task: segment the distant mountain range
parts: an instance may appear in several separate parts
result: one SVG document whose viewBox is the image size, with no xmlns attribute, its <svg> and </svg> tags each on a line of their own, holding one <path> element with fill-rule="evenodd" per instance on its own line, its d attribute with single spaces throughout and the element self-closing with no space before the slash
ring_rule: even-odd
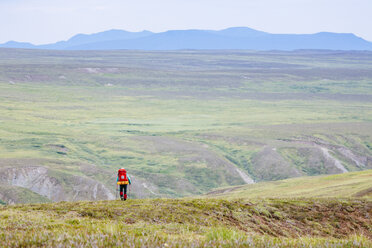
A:
<svg viewBox="0 0 372 248">
<path fill-rule="evenodd" d="M 111 30 L 93 34 L 78 34 L 66 41 L 60 41 L 52 44 L 40 45 L 34 45 L 29 43 L 10 41 L 0 45 L 0 47 L 9 48 L 22 48 L 64 50 L 104 50 L 127 49 L 150 50 L 169 50 L 192 49 L 238 49 L 261 50 L 286 50 L 309 49 L 350 50 L 372 50 L 372 42 L 367 41 L 350 33 L 336 33 L 324 32 L 313 34 L 272 34 L 244 27 L 234 27 L 218 31 L 208 30 L 174 30 L 158 33 L 154 33 L 149 31 L 135 32 L 130 32 L 122 30 Z"/>
</svg>

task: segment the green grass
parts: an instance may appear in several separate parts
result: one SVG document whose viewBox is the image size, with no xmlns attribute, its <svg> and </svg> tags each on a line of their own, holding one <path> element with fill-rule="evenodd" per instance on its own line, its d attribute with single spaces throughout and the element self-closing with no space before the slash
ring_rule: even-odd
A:
<svg viewBox="0 0 372 248">
<path fill-rule="evenodd" d="M 47 202 L 51 200 L 30 190 L 10 185 L 8 181 L 0 181 L 0 239 L 0 247 L 283 247 L 372 247 L 371 212 L 371 170 L 359 171 L 371 168 L 372 146 L 372 54 L 361 52 L 298 51 L 293 52 L 207 51 L 153 52 L 127 51 L 65 51 L 40 51 L 9 49 L 0 49 L 0 171 L 3 179 L 8 168 L 34 166 L 47 167 L 49 179 L 62 187 L 70 200 L 80 189 L 73 179 L 77 177 L 85 177 L 104 183 L 114 194 L 116 169 L 124 166 L 133 177 L 133 191 L 128 201 L 63 202 L 42 204 L 2 205 L 10 199 L 15 202 Z M 239 168 L 257 181 L 300 176 L 339 173 L 331 162 L 322 157 L 320 147 L 326 148 L 346 168 L 354 172 L 347 174 L 297 178 L 242 186 L 243 182 L 234 169 Z M 220 193 L 196 198 L 191 198 L 223 186 Z M 189 196 L 183 199 L 131 199 L 135 197 L 152 198 Z M 359 166 L 353 161 L 354 157 L 365 162 Z M 232 191 L 220 194 L 227 189 Z"/>
<path fill-rule="evenodd" d="M 21 205 L 0 207 L 0 245 L 8 247 L 49 247 L 53 246 L 66 247 L 76 246 L 93 247 L 99 246 L 112 247 L 232 247 L 321 247 L 325 246 L 338 247 L 367 247 L 371 245 L 371 219 L 367 216 L 371 209 L 371 202 L 365 200 L 307 199 L 296 200 L 286 199 L 256 200 L 248 201 L 235 200 L 231 201 L 212 199 L 182 199 L 176 200 L 154 199 L 152 200 L 129 200 L 125 202 L 118 201 L 86 202 Z"/>
<path fill-rule="evenodd" d="M 334 197 L 362 197 L 372 199 L 372 170 L 366 170 L 368 171 L 352 172 L 343 174 L 324 176 L 305 177 L 283 180 L 272 182 L 264 182 L 251 185 L 219 189 L 207 195 L 211 197 L 220 197 L 224 199 L 234 199 L 241 198 L 245 199 L 266 198 L 300 197 L 321 197 L 325 198 Z"/>
<path fill-rule="evenodd" d="M 321 160 L 312 162 L 309 151 L 298 152 L 313 145 L 293 143 L 293 140 L 313 140 L 318 138 L 333 145 L 330 149 L 337 150 L 336 145 L 343 145 L 359 156 L 371 158 L 372 101 L 371 74 L 372 57 L 370 53 L 295 52 L 263 53 L 242 51 L 218 52 L 201 51 L 159 52 L 108 51 L 104 52 L 65 52 L 0 49 L 0 163 L 7 166 L 26 165 L 31 160 L 50 169 L 58 180 L 63 181 L 66 174 L 85 176 L 83 165 L 99 168 L 100 173 L 90 173 L 89 177 L 104 183 L 112 191 L 115 187 L 114 172 L 121 167 L 126 167 L 129 173 L 141 181 L 152 185 L 159 195 L 152 194 L 143 187 L 133 193 L 140 198 L 141 192 L 147 191 L 147 197 L 180 197 L 205 193 L 217 187 L 239 185 L 245 182 L 230 168 L 238 167 L 256 181 L 293 177 L 297 175 L 313 175 L 337 173 L 330 163 Z M 278 166 L 277 170 L 261 167 L 263 156 L 260 152 L 266 147 L 274 148 L 286 162 L 271 161 Z M 336 155 L 345 167 L 355 171 L 372 168 L 370 163 L 362 167 L 341 155 Z M 287 167 L 280 168 L 286 163 L 298 170 L 298 174 L 288 173 Z M 92 74 L 87 68 L 99 68 Z M 279 177 L 275 171 L 283 172 Z"/>
<path fill-rule="evenodd" d="M 51 202 L 48 198 L 40 195 L 34 192 L 29 189 L 15 186 L 8 186 L 0 185 L 0 195 L 5 198 L 4 199 L 0 199 L 0 205 L 5 205 L 7 201 L 1 201 L 7 199 L 11 199 L 15 202 L 11 202 L 14 203 L 20 202 L 25 203 L 44 203 Z"/>
</svg>

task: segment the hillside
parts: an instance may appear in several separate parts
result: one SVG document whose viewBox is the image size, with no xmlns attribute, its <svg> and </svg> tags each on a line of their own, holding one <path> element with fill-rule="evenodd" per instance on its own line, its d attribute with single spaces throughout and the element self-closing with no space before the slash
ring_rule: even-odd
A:
<svg viewBox="0 0 372 248">
<path fill-rule="evenodd" d="M 106 200 L 115 198 L 117 168 L 125 167 L 133 179 L 132 193 L 134 198 L 186 197 L 204 194 L 220 187 L 236 186 L 249 183 L 328 174 L 335 174 L 372 169 L 372 52 L 301 51 L 289 52 L 209 51 L 155 52 L 125 51 L 59 51 L 8 49 L 0 49 L 0 200 L 9 203 L 21 203 L 55 201 Z"/>
<path fill-rule="evenodd" d="M 231 201 L 211 199 L 176 200 L 154 199 L 152 200 L 142 200 L 85 202 L 24 205 L 0 207 L 0 244 L 5 247 L 149 247 L 290 247 L 370 247 L 372 243 L 371 229 L 372 223 L 369 216 L 372 212 L 372 202 L 364 200 L 333 200 L 311 199 L 293 200 L 283 199 L 244 201 Z"/>
<path fill-rule="evenodd" d="M 258 198 L 268 198 L 299 197 L 322 197 L 326 198 L 333 197 L 359 197 L 372 199 L 372 170 L 357 172 L 353 172 L 342 174 L 326 176 L 300 177 L 302 178 L 289 179 L 272 182 L 263 182 L 252 185 L 248 185 L 218 189 L 207 194 L 208 197 L 216 197 L 226 199 L 234 199 L 241 198 L 245 199 Z"/>
<path fill-rule="evenodd" d="M 212 30 L 170 30 L 165 32 L 153 33 L 148 31 L 136 32 L 130 32 L 122 30 L 110 30 L 93 34 L 79 34 L 66 41 L 60 41 L 53 44 L 37 45 L 12 41 L 0 45 L 0 47 L 11 48 L 24 48 L 45 49 L 68 50 L 113 50 L 120 49 L 153 50 L 208 49 L 231 49 L 235 50 L 239 49 L 260 50 L 287 50 L 310 49 L 347 50 L 372 50 L 372 43 L 352 34 L 344 33 L 336 33 L 324 32 L 312 34 L 272 34 L 244 27 L 234 27 L 218 31 Z"/>
</svg>

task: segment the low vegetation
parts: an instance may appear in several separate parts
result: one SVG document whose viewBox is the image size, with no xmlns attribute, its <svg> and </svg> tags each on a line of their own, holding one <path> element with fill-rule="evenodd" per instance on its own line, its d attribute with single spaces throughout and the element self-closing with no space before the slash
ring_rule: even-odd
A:
<svg viewBox="0 0 372 248">
<path fill-rule="evenodd" d="M 10 49 L 0 49 L 0 247 L 9 247 L 288 247 L 372 247 L 370 171 L 358 172 L 372 168 L 372 69 L 372 54 L 368 52 L 303 51 L 289 52 L 211 51 L 148 52 L 120 51 L 41 51 Z M 125 167 L 133 180 L 129 201 L 98 201 L 115 198 L 115 173 L 119 167 Z M 218 187 L 225 187 L 210 195 L 194 198 Z M 45 202 L 41 204 L 12 205 L 8 204 Z M 252 181 L 265 183 L 242 186 Z M 332 173 L 326 177 L 305 177 Z M 166 198 L 189 197 L 180 199 L 162 199 Z"/>
<path fill-rule="evenodd" d="M 372 53 L 366 52 L 305 51 L 287 52 L 215 51 L 142 52 L 138 51 L 40 51 L 16 49 L 0 49 L 0 186 L 13 187 L 9 192 L 21 192 L 17 187 L 27 188 L 40 195 L 28 194 L 28 198 L 0 199 L 6 202 L 24 203 L 37 201 L 46 197 L 50 200 L 96 200 L 111 199 L 115 192 L 115 171 L 124 166 L 135 181 L 132 193 L 136 198 L 187 197 L 206 193 L 218 187 L 238 186 L 251 181 L 259 182 L 314 175 L 331 174 L 372 169 L 372 87 Z M 25 171 L 36 176 L 16 181 L 11 178 L 20 178 Z M 94 194 L 95 187 L 101 189 Z M 42 179 L 38 176 L 42 170 Z"/>
<path fill-rule="evenodd" d="M 218 189 L 207 194 L 208 197 L 217 197 L 225 199 L 232 199 L 241 198 L 245 199 L 264 198 L 277 198 L 314 197 L 321 198 L 338 197 L 346 197 L 367 198 L 372 199 L 372 170 L 366 170 L 368 171 L 353 172 L 342 174 L 322 176 L 305 177 L 269 182 L 264 182 L 251 185 L 247 185 L 232 187 Z"/>
<path fill-rule="evenodd" d="M 372 201 L 360 199 L 301 199 L 232 200 L 204 199 L 158 199 L 118 201 L 79 202 L 72 203 L 64 202 L 49 204 L 16 205 L 12 206 L 0 207 L 0 245 L 6 247 L 101 247 L 105 246 L 122 247 L 256 247 L 363 247 L 372 246 L 372 224 L 370 216 L 372 212 Z"/>
</svg>

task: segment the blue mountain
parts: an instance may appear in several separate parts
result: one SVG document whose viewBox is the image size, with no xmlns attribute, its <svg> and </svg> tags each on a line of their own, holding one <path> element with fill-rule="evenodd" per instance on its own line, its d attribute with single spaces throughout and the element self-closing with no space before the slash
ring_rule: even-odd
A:
<svg viewBox="0 0 372 248">
<path fill-rule="evenodd" d="M 123 40 L 134 39 L 148 36 L 154 33 L 149 31 L 135 32 L 130 32 L 122 30 L 110 30 L 102 32 L 93 34 L 79 34 L 74 36 L 66 41 L 62 41 L 52 44 L 38 46 L 38 48 L 45 49 L 69 49 L 69 47 L 78 46 L 86 44 L 103 42 L 107 41 L 116 40 Z"/>
<path fill-rule="evenodd" d="M 26 49 L 31 48 L 35 48 L 35 45 L 31 44 L 32 43 L 20 42 L 13 41 L 9 41 L 3 44 L 0 44 L 0 47 L 11 48 L 24 48 Z"/>
<path fill-rule="evenodd" d="M 238 49 L 261 50 L 286 50 L 309 49 L 348 50 L 372 50 L 372 43 L 352 34 L 323 32 L 314 34 L 272 34 L 244 27 L 235 27 L 218 31 L 210 30 L 174 30 L 158 33 L 153 33 L 148 31 L 136 32 L 129 32 L 121 30 L 111 30 L 94 34 L 79 34 L 66 41 L 61 41 L 53 44 L 41 45 L 36 46 L 29 43 L 8 42 L 4 44 L 0 45 L 0 47 L 25 48 L 67 50 L 104 50 L 127 49 L 150 50 L 168 50 L 191 49 Z"/>
<path fill-rule="evenodd" d="M 256 37 L 270 34 L 265 32 L 255 30 L 247 27 L 231 27 L 233 28 L 228 28 L 223 30 L 217 31 L 210 31 L 208 32 L 216 33 L 220 35 L 222 35 L 232 37 Z"/>
</svg>

